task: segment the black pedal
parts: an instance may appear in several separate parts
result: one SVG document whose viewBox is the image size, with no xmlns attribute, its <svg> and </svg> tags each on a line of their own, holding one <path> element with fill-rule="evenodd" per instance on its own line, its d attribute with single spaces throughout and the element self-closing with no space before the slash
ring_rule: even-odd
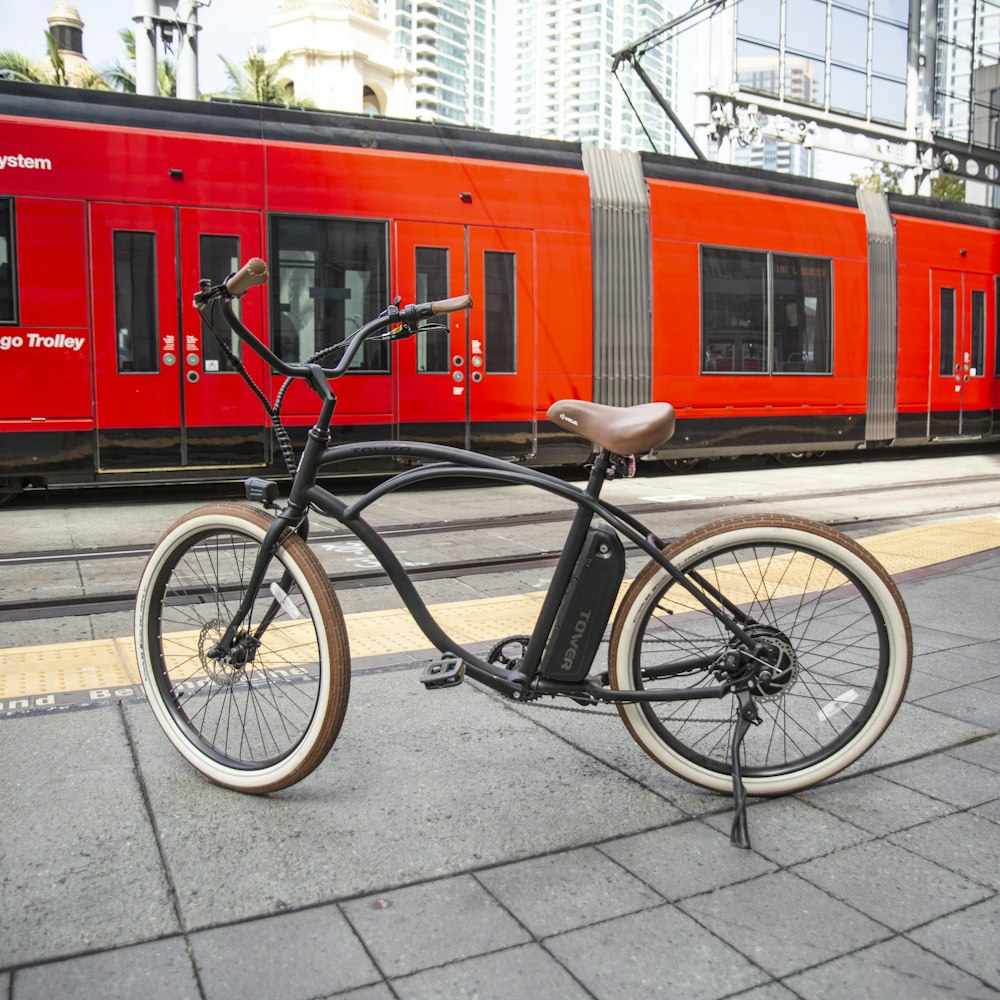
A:
<svg viewBox="0 0 1000 1000">
<path fill-rule="evenodd" d="M 445 655 L 440 658 L 429 663 L 422 672 L 420 680 L 428 689 L 456 686 L 463 681 L 465 672 L 465 663 L 456 655 Z"/>
</svg>

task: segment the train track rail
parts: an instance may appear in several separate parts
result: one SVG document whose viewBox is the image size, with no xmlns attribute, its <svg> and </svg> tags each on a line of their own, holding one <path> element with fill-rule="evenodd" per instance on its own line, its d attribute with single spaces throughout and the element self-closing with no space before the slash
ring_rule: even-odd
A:
<svg viewBox="0 0 1000 1000">
<path fill-rule="evenodd" d="M 66 597 L 10 600 L 0 599 L 0 622 L 27 621 L 130 611 L 134 604 L 134 591 L 123 590 Z M 847 495 L 870 496 L 873 491 L 869 486 L 846 490 L 804 491 L 773 496 L 678 500 L 667 504 L 660 502 L 622 504 L 622 509 L 641 518 L 674 510 L 720 512 L 733 507 L 761 507 Z M 382 535 L 393 540 L 444 534 L 460 534 L 532 525 L 567 523 L 573 515 L 571 509 L 526 514 L 434 522 L 417 525 L 393 525 L 380 528 Z M 522 567 L 551 565 L 558 557 L 559 549 L 525 551 L 512 555 L 441 561 L 408 570 L 415 581 L 497 572 L 512 572 Z M 116 559 L 133 559 L 137 564 L 135 578 L 140 574 L 138 564 L 148 556 L 151 545 L 129 545 L 78 550 L 70 549 L 15 553 L 0 556 L 0 567 L 35 567 L 41 570 L 64 563 L 84 563 Z M 346 590 L 385 585 L 385 574 L 380 568 L 328 573 L 335 588 Z M 962 489 L 996 481 L 996 477 L 977 475 L 946 480 L 947 486 L 955 492 L 956 503 L 947 508 L 950 513 L 975 512 L 985 505 L 974 501 L 961 503 Z M 325 530 L 320 522 L 315 524 L 309 542 L 316 546 L 355 539 L 347 530 Z M 879 494 L 906 493 L 944 484 L 918 481 L 878 487 Z M 860 528 L 892 519 L 883 515 L 827 522 L 842 529 Z M 636 550 L 626 546 L 626 553 Z"/>
</svg>

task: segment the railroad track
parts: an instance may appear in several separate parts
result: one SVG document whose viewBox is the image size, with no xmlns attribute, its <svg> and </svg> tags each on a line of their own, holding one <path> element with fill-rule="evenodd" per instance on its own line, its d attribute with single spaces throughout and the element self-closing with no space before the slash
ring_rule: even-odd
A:
<svg viewBox="0 0 1000 1000">
<path fill-rule="evenodd" d="M 28 621 L 130 611 L 134 604 L 134 591 L 122 591 L 36 599 L 0 599 L 0 622 Z M 777 496 L 679 500 L 670 503 L 648 502 L 619 505 L 622 509 L 641 518 L 676 511 L 710 510 L 715 514 L 732 507 L 763 507 L 847 495 L 872 496 L 873 488 L 867 486 L 858 488 L 788 493 Z M 564 509 L 530 514 L 434 522 L 417 525 L 393 525 L 379 528 L 385 538 L 403 539 L 445 534 L 461 535 L 471 532 L 535 525 L 568 523 L 574 512 Z M 541 566 L 555 562 L 560 549 L 526 551 L 512 555 L 443 561 L 409 568 L 415 581 L 498 572 L 511 572 L 528 565 Z M 140 564 L 148 556 L 151 545 L 133 545 L 86 549 L 16 553 L 0 556 L 0 573 L 6 567 L 35 567 L 44 572 L 45 568 L 68 563 L 80 564 L 116 559 L 135 560 L 134 578 L 138 580 Z M 976 475 L 936 482 L 907 482 L 878 487 L 878 494 L 908 493 L 946 483 L 958 502 L 949 508 L 950 513 L 973 512 L 983 508 L 983 503 L 961 503 L 962 489 L 997 481 L 995 476 Z M 383 585 L 388 581 L 380 568 L 329 573 L 329 577 L 336 589 L 347 590 Z M 346 529 L 325 530 L 322 518 L 315 518 L 309 544 L 319 546 L 355 540 Z M 889 520 L 883 515 L 827 522 L 842 529 L 855 529 Z M 626 545 L 627 554 L 635 549 Z"/>
</svg>

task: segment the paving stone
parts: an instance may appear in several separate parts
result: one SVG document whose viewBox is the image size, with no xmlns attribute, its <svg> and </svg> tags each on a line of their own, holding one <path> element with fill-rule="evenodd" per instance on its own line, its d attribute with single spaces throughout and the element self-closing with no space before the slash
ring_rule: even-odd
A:
<svg viewBox="0 0 1000 1000">
<path fill-rule="evenodd" d="M 347 922 L 334 905 L 273 916 L 195 933 L 190 936 L 191 946 L 209 1000 L 246 1000 L 305 1000 L 378 981 L 380 975 Z"/>
<path fill-rule="evenodd" d="M 700 821 L 689 821 L 674 826 L 624 838 L 602 845 L 603 851 L 649 885 L 666 899 L 673 901 L 752 878 L 776 868 L 774 863 L 753 850 L 747 851 L 733 847 L 728 838 Z"/>
<path fill-rule="evenodd" d="M 586 1000 L 590 995 L 563 967 L 537 944 L 529 944 L 432 969 L 393 981 L 393 987 L 400 1000 L 509 1000 L 516 998 L 544 998 L 548 1000 Z"/>
<path fill-rule="evenodd" d="M 918 703 L 904 703 L 881 738 L 860 758 L 842 773 L 843 777 L 865 773 L 926 755 L 936 750 L 946 750 L 960 743 L 984 734 L 988 731 L 984 727 L 928 708 L 926 699 Z"/>
<path fill-rule="evenodd" d="M 201 995 L 183 937 L 174 937 L 166 940 L 120 948 L 48 964 L 38 965 L 14 972 L 12 994 L 3 989 L 0 994 L 13 1000 L 52 1000 L 56 998 L 84 998 L 99 997 L 103 1000 L 199 1000 Z"/>
<path fill-rule="evenodd" d="M 268 796 L 245 796 L 212 785 L 184 763 L 166 741 L 145 705 L 127 706 L 126 711 L 184 919 L 192 930 L 303 906 L 314 905 L 552 851 L 564 850 L 658 825 L 678 813 L 660 797 L 515 713 L 509 713 L 465 683 L 453 691 L 425 692 L 413 672 L 354 676 L 345 724 L 328 758 L 308 778 L 291 788 Z M 240 852 L 217 830 L 240 830 Z M 511 780 L 511 762 L 532 762 Z"/>
<path fill-rule="evenodd" d="M 766 985 L 754 988 L 748 991 L 734 995 L 731 1000 L 798 1000 L 795 994 L 776 981 Z"/>
<path fill-rule="evenodd" d="M 1000 675 L 1000 662 L 997 657 L 997 642 L 971 642 L 964 636 L 953 636 L 953 643 L 945 648 L 914 657 L 914 667 L 925 673 L 938 677 L 955 685 L 964 685 L 981 682 Z"/>
<path fill-rule="evenodd" d="M 986 999 L 997 996 L 995 991 L 977 979 L 903 938 L 897 937 L 787 979 L 787 983 L 802 1000 L 857 1000 L 861 983 L 865 994 L 878 1000 L 910 1000 L 934 997 L 960 997 L 964 1000 Z"/>
<path fill-rule="evenodd" d="M 763 801 L 748 810 L 748 821 L 752 849 L 783 868 L 803 860 L 819 856 L 870 838 L 871 834 L 855 825 L 840 820 L 796 798 L 788 797 Z M 732 817 L 714 816 L 704 821 L 728 835 Z"/>
<path fill-rule="evenodd" d="M 0 966 L 25 964 L 165 937 L 180 930 L 162 863 L 118 709 L 109 707 L 2 721 L 5 766 L 0 773 L 0 800 L 4 804 L 0 840 L 0 876 L 5 902 L 0 908 Z"/>
<path fill-rule="evenodd" d="M 970 639 L 991 640 L 997 638 L 997 621 L 995 616 L 983 615 L 980 601 L 969 600 L 969 590 L 975 585 L 969 581 L 963 586 L 941 587 L 939 581 L 932 576 L 924 579 L 904 583 L 901 588 L 911 621 L 946 623 L 949 631 Z M 968 574 L 956 574 L 956 579 L 960 579 Z"/>
<path fill-rule="evenodd" d="M 876 774 L 865 774 L 841 781 L 831 782 L 798 794 L 803 800 L 876 835 L 883 835 L 955 811 L 958 807 L 930 797 L 910 788 L 885 779 Z"/>
<path fill-rule="evenodd" d="M 944 627 L 936 628 L 929 625 L 914 621 L 911 615 L 911 628 L 915 663 L 927 653 L 940 650 L 949 650 L 972 644 L 977 644 L 977 640 L 970 640 L 967 636 L 951 632 Z M 928 622 L 937 618 L 927 619 Z"/>
<path fill-rule="evenodd" d="M 918 705 L 993 732 L 1000 731 L 1000 692 L 991 690 L 981 684 L 977 683 L 956 688 L 923 698 Z"/>
<path fill-rule="evenodd" d="M 1000 827 L 986 818 L 967 813 L 958 813 L 893 835 L 888 839 L 981 885 L 987 885 L 1000 892 Z"/>
<path fill-rule="evenodd" d="M 995 773 L 972 763 L 944 754 L 940 754 L 888 768 L 881 772 L 882 777 L 962 808 L 968 808 L 997 798 L 997 781 Z"/>
<path fill-rule="evenodd" d="M 383 982 L 354 990 L 329 995 L 325 1000 L 397 1000 L 389 986 Z"/>
<path fill-rule="evenodd" d="M 840 956 L 890 936 L 889 930 L 789 871 L 778 871 L 753 880 L 682 901 L 678 906 L 775 977 L 782 977 Z"/>
<path fill-rule="evenodd" d="M 768 981 L 768 976 L 744 957 L 674 906 L 667 905 L 547 939 L 545 947 L 568 968 L 598 1000 L 620 1000 L 624 997 L 707 999 L 727 996 Z"/>
<path fill-rule="evenodd" d="M 813 860 L 794 867 L 795 873 L 837 898 L 898 931 L 908 929 L 981 900 L 989 893 L 980 886 L 892 843 L 880 841 L 856 846 L 826 857 Z"/>
<path fill-rule="evenodd" d="M 988 819 L 995 823 L 1000 824 L 1000 799 L 997 799 L 992 802 L 976 807 L 970 811 L 970 814 Z"/>
<path fill-rule="evenodd" d="M 480 872 L 476 877 L 537 939 L 661 904 L 663 898 L 605 855 L 592 848 L 551 855 Z"/>
<path fill-rule="evenodd" d="M 945 691 L 954 689 L 955 685 L 953 680 L 941 678 L 920 669 L 919 662 L 915 658 L 906 691 L 905 700 L 910 703 L 919 704 L 922 699 Z"/>
<path fill-rule="evenodd" d="M 991 737 L 949 750 L 947 754 L 995 771 L 1000 772 L 1000 737 Z"/>
<path fill-rule="evenodd" d="M 987 983 L 1000 992 L 1000 949 L 996 946 L 1000 938 L 1000 896 L 988 900 L 914 930 L 908 935 L 913 941 Z"/>
<path fill-rule="evenodd" d="M 531 936 L 470 876 L 461 876 L 365 897 L 344 903 L 343 910 L 385 975 L 395 977 L 529 941 Z"/>
</svg>

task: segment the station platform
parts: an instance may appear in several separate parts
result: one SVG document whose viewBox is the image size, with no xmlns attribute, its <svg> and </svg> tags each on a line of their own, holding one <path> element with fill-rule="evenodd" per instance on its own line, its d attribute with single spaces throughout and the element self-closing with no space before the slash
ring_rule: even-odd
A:
<svg viewBox="0 0 1000 1000">
<path fill-rule="evenodd" d="M 881 742 L 844 774 L 808 792 L 750 804 L 751 851 L 729 844 L 730 800 L 690 786 L 659 768 L 633 743 L 615 711 L 513 704 L 468 684 L 427 693 L 416 678 L 429 654 L 405 613 L 359 604 L 347 613 L 353 661 L 352 692 L 345 725 L 328 759 L 300 785 L 265 797 L 244 796 L 210 785 L 180 759 L 157 728 L 138 685 L 128 632 L 67 643 L 0 645 L 3 826 L 0 836 L 0 996 L 143 998 L 424 998 L 817 997 L 993 997 L 1000 993 L 1000 503 L 998 509 L 853 532 L 889 568 L 908 604 L 916 653 L 906 702 Z M 434 605 L 455 637 L 485 642 L 531 625 L 541 594 L 525 589 Z"/>
</svg>

